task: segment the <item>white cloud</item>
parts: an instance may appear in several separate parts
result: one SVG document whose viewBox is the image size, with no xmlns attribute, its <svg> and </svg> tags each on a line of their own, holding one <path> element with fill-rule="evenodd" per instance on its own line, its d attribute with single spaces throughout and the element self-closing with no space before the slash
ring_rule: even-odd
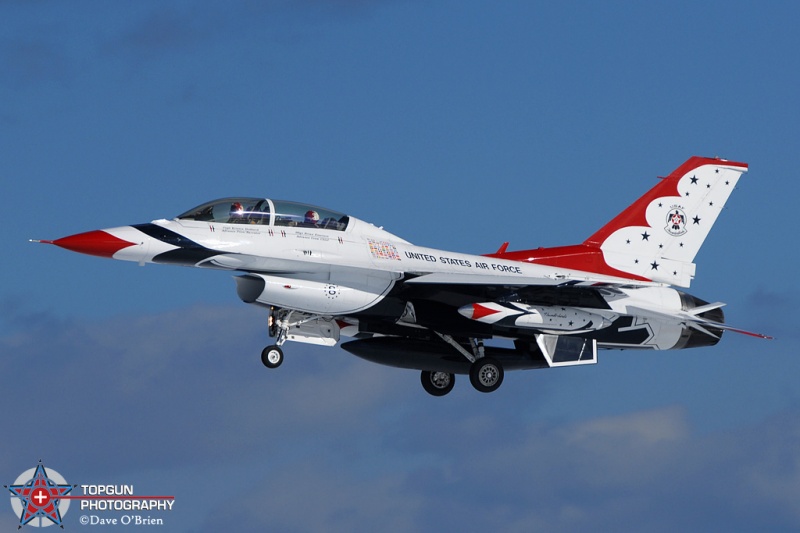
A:
<svg viewBox="0 0 800 533">
<path fill-rule="evenodd" d="M 278 531 L 304 530 L 309 531 L 391 531 L 401 532 L 427 529 L 417 522 L 419 507 L 426 494 L 411 492 L 402 474 L 388 475 L 382 471 L 373 476 L 355 476 L 346 462 L 341 462 L 339 455 L 335 450 L 320 449 L 316 456 L 302 463 L 292 462 L 255 484 L 241 487 L 221 501 L 209 516 L 203 530 L 217 531 L 233 524 L 238 531 L 258 531 L 266 528 Z"/>
</svg>

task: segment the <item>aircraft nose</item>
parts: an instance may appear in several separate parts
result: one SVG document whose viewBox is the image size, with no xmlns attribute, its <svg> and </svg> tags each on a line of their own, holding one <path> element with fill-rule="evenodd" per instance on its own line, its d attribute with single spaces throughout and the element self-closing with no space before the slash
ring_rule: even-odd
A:
<svg viewBox="0 0 800 533">
<path fill-rule="evenodd" d="M 45 241 L 71 251 L 108 258 L 112 258 L 114 254 L 121 250 L 138 244 L 115 236 L 103 230 L 96 230 L 73 235 L 50 241 Z"/>
</svg>

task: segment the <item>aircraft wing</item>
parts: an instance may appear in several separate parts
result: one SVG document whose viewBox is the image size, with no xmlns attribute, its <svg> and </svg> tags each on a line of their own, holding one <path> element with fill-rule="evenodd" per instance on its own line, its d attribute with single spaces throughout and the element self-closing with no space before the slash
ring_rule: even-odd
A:
<svg viewBox="0 0 800 533">
<path fill-rule="evenodd" d="M 661 285 L 658 283 L 618 278 L 604 275 L 579 272 L 575 272 L 568 275 L 544 276 L 531 276 L 509 275 L 489 276 L 464 273 L 434 273 L 426 274 L 406 280 L 406 284 L 474 285 L 495 286 L 526 287 L 542 286 L 546 287 L 565 286 L 596 286 L 600 285 L 609 286 L 648 286 Z"/>
<path fill-rule="evenodd" d="M 494 276 L 490 277 L 479 275 L 460 273 L 432 273 L 416 277 L 406 280 L 405 284 L 433 285 L 437 284 L 446 285 L 483 285 L 506 286 L 529 286 L 533 285 L 542 286 L 556 286 L 564 283 L 564 279 L 559 279 L 543 277 L 526 277 L 508 275 L 504 276 Z"/>
</svg>

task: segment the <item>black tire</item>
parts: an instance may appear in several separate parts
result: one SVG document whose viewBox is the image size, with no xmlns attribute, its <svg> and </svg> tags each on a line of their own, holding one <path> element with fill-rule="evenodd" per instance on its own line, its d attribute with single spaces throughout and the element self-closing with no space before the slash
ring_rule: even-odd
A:
<svg viewBox="0 0 800 533">
<path fill-rule="evenodd" d="M 470 368 L 470 379 L 471 383 L 476 390 L 486 393 L 492 392 L 498 389 L 503 382 L 504 372 L 501 364 L 492 358 L 485 357 L 475 361 Z"/>
<path fill-rule="evenodd" d="M 282 364 L 284 357 L 283 353 L 280 347 L 276 345 L 272 345 L 265 347 L 261 354 L 261 362 L 268 368 L 274 369 L 278 367 Z"/>
<path fill-rule="evenodd" d="M 421 371 L 421 382 L 425 391 L 434 396 L 443 396 L 449 393 L 453 389 L 455 382 L 455 376 L 451 373 L 432 371 Z"/>
</svg>

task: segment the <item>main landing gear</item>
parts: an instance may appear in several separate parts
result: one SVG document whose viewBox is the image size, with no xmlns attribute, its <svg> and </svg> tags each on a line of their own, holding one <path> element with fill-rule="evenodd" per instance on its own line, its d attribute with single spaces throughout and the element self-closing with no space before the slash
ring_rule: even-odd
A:
<svg viewBox="0 0 800 533">
<path fill-rule="evenodd" d="M 501 364 L 492 358 L 484 357 L 473 362 L 470 368 L 470 382 L 476 390 L 486 393 L 492 392 L 498 389 L 503 382 L 504 372 Z"/>
<path fill-rule="evenodd" d="M 503 382 L 504 372 L 502 365 L 493 358 L 485 356 L 483 343 L 482 339 L 470 339 L 470 345 L 471 351 L 467 349 L 450 336 L 436 332 L 437 335 L 467 358 L 471 363 L 469 374 L 471 385 L 480 392 L 487 393 L 497 390 Z M 422 371 L 421 380 L 424 390 L 434 396 L 444 396 L 452 390 L 455 382 L 455 376 L 451 373 L 436 371 Z"/>
<path fill-rule="evenodd" d="M 443 396 L 447 394 L 453 389 L 455 382 L 455 375 L 450 373 L 437 371 L 422 371 L 421 376 L 421 382 L 425 391 L 434 396 Z"/>
<path fill-rule="evenodd" d="M 503 382 L 504 374 L 502 365 L 492 358 L 484 357 L 472 363 L 469 374 L 471 384 L 477 390 L 484 393 L 492 392 L 498 389 Z M 439 371 L 421 371 L 421 382 L 425 391 L 434 396 L 443 396 L 452 391 L 455 383 L 455 374 Z"/>
</svg>

